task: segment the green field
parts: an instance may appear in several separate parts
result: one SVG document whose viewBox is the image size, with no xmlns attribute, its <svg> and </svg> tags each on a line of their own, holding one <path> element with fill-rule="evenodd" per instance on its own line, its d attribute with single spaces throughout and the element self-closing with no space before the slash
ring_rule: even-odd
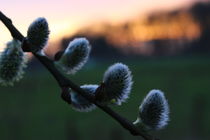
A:
<svg viewBox="0 0 210 140">
<path fill-rule="evenodd" d="M 60 90 L 52 76 L 45 70 L 42 67 L 37 70 L 29 69 L 22 80 L 13 87 L 0 87 L 0 140 L 87 140 L 134 140 L 142 138 L 132 136 L 110 117 L 98 109 L 89 113 L 80 113 L 73 110 L 71 106 L 61 100 L 60 95 Z M 136 118 L 138 107 L 144 96 L 152 89 L 160 89 L 164 91 L 169 102 L 171 112 L 170 116 L 171 120 L 167 128 L 158 132 L 151 132 L 162 140 L 189 140 L 209 140 L 210 138 L 210 81 L 210 57 L 186 57 L 182 58 L 164 58 L 145 60 L 121 61 L 129 66 L 133 73 L 134 83 L 132 93 L 129 100 L 121 106 L 112 108 L 124 116 L 131 120 L 135 120 Z M 78 84 L 96 84 L 100 83 L 104 72 L 112 62 L 104 62 L 98 63 L 91 61 L 83 69 L 73 76 L 68 77 Z"/>
</svg>

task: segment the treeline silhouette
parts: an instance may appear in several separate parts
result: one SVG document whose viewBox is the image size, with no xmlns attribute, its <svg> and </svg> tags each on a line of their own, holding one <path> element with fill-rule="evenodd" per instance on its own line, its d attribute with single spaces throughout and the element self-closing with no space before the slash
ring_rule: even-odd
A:
<svg viewBox="0 0 210 140">
<path fill-rule="evenodd" d="M 199 38 L 190 44 L 192 46 L 189 49 L 190 52 L 199 53 L 210 53 L 210 4 L 209 2 L 207 3 L 198 3 L 192 6 L 192 7 L 189 11 L 193 16 L 195 20 L 199 23 L 199 25 L 201 32 L 200 38 Z"/>
<path fill-rule="evenodd" d="M 93 47 L 92 52 L 92 57 L 101 58 L 118 58 L 126 56 L 156 56 L 160 56 L 194 54 L 206 54 L 210 53 L 210 2 L 199 2 L 194 4 L 189 8 L 178 9 L 174 11 L 166 12 L 159 12 L 149 15 L 146 21 L 145 21 L 147 25 L 154 25 L 159 22 L 162 22 L 170 24 L 171 20 L 175 20 L 176 22 L 176 18 L 185 13 L 189 14 L 193 19 L 192 19 L 198 27 L 200 31 L 199 36 L 192 39 L 189 39 L 185 37 L 179 38 L 169 38 L 171 37 L 156 38 L 149 40 L 144 41 L 140 40 L 135 41 L 132 37 L 131 29 L 134 21 L 131 21 L 121 24 L 117 27 L 111 27 L 111 25 L 104 25 L 105 30 L 106 34 L 94 33 L 90 33 L 91 27 L 82 30 L 70 37 L 62 39 L 62 47 L 64 48 L 68 45 L 69 41 L 76 37 L 81 37 L 85 36 L 89 39 Z M 112 35 L 113 32 L 118 35 L 115 39 Z M 187 25 L 179 29 L 184 30 Z M 131 34 L 127 37 L 126 34 Z M 191 36 L 190 34 L 187 36 Z"/>
</svg>

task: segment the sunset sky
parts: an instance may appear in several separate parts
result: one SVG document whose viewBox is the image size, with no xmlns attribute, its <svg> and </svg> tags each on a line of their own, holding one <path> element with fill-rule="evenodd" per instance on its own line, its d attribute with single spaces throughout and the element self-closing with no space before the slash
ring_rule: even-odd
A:
<svg viewBox="0 0 210 140">
<path fill-rule="evenodd" d="M 188 5 L 194 1 L 192 0 L 130 0 L 35 0 L 1 0 L 0 10 L 12 19 L 15 26 L 25 35 L 29 24 L 38 17 L 45 17 L 48 21 L 50 25 L 51 34 L 50 35 L 50 41 L 56 41 L 67 35 L 71 35 L 72 34 L 79 29 L 85 26 L 90 25 L 101 22 L 117 23 L 126 20 L 139 16 L 144 16 L 148 13 L 158 10 L 171 10 L 179 7 L 183 7 Z M 0 51 L 7 41 L 11 39 L 10 34 L 0 21 Z"/>
</svg>

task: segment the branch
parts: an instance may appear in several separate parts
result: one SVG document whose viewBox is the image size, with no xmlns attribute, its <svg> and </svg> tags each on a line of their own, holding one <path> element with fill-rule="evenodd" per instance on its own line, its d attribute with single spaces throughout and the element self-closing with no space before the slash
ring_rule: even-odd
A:
<svg viewBox="0 0 210 140">
<path fill-rule="evenodd" d="M 55 67 L 54 62 L 54 61 L 45 56 L 39 54 L 34 52 L 32 52 L 35 57 L 44 65 L 53 76 L 55 78 L 59 85 L 62 90 L 62 92 L 61 96 L 63 100 L 69 103 L 72 103 L 68 99 L 66 88 L 70 88 L 72 89 L 94 104 L 109 115 L 119 123 L 121 124 L 123 128 L 127 129 L 132 135 L 136 136 L 140 136 L 144 138 L 146 140 L 159 140 L 141 130 L 137 127 L 131 122 L 125 118 L 121 116 L 115 112 L 110 108 L 107 106 L 102 105 L 96 102 L 92 96 L 91 96 L 82 89 L 77 85 L 67 78 Z M 25 38 L 16 28 L 12 23 L 13 22 L 0 11 L 0 19 L 10 32 L 13 38 L 14 38 L 22 42 L 23 42 L 22 49 L 26 52 L 31 52 L 30 49 L 31 48 L 29 43 L 27 42 Z"/>
</svg>

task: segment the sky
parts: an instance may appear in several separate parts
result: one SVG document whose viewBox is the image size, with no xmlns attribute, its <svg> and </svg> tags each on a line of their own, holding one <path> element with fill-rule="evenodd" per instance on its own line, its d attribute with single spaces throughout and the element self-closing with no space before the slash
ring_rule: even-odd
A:
<svg viewBox="0 0 210 140">
<path fill-rule="evenodd" d="M 160 10 L 170 10 L 189 5 L 194 0 L 0 0 L 0 10 L 10 18 L 12 19 L 14 25 L 26 36 L 27 29 L 31 22 L 38 17 L 45 17 L 48 21 L 50 28 L 51 33 L 49 42 L 54 42 L 60 40 L 62 37 L 73 34 L 75 32 L 85 26 L 91 25 L 102 22 L 114 23 L 114 24 L 140 16 L 145 16 L 149 13 L 153 11 Z M 4 47 L 7 41 L 11 40 L 10 34 L 0 21 L 0 51 Z"/>
</svg>

